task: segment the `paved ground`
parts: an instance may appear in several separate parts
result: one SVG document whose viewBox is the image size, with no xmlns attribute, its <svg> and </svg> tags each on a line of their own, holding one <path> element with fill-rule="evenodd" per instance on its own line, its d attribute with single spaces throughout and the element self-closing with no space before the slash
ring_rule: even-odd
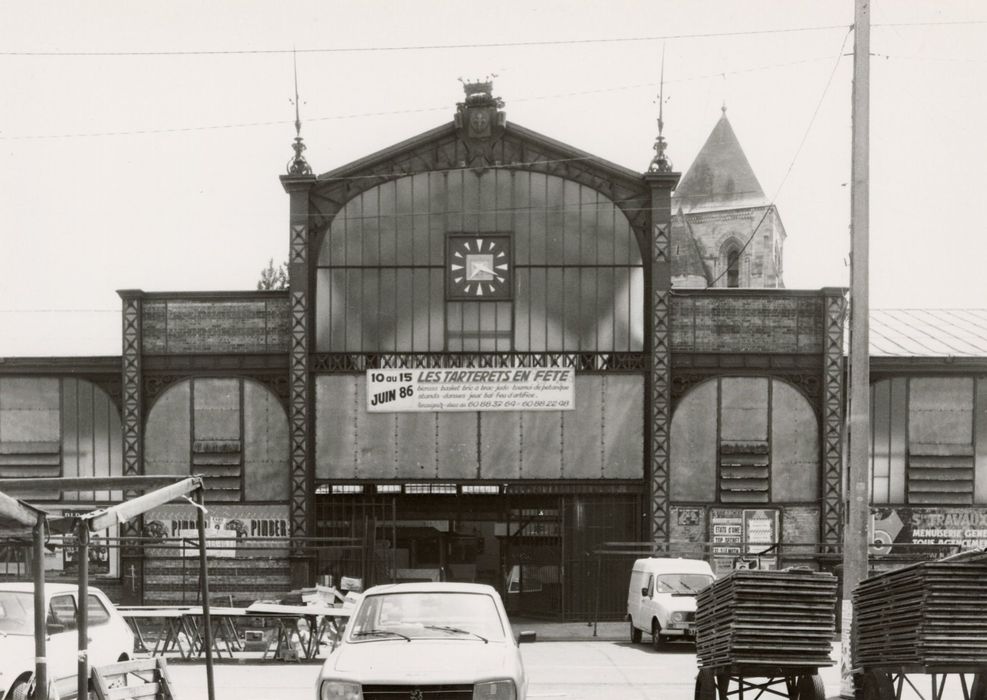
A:
<svg viewBox="0 0 987 700">
<path fill-rule="evenodd" d="M 625 700 L 693 700 L 696 669 L 694 649 L 686 645 L 673 645 L 670 652 L 656 653 L 649 646 L 610 641 L 541 642 L 522 646 L 529 682 L 529 699 L 597 700 L 601 698 Z M 317 665 L 238 665 L 217 665 L 216 674 L 217 700 L 315 700 L 314 684 L 319 670 Z M 206 700 L 204 665 L 172 664 L 171 670 L 172 679 L 177 688 L 176 700 Z M 824 669 L 823 677 L 828 696 L 838 694 L 839 679 L 837 669 Z"/>
<path fill-rule="evenodd" d="M 579 641 L 561 642 L 542 641 L 522 647 L 529 683 L 529 700 L 694 700 L 694 682 L 696 671 L 694 649 L 686 645 L 672 645 L 672 650 L 658 654 L 646 645 L 631 645 L 624 641 Z M 272 665 L 238 664 L 216 666 L 217 700 L 316 700 L 315 682 L 320 666 L 312 664 Z M 170 668 L 173 681 L 177 688 L 176 700 L 207 700 L 204 665 L 173 664 Z M 828 698 L 839 695 L 839 667 L 820 670 Z M 942 700 L 963 700 L 956 677 L 951 677 Z M 930 697 L 928 676 L 922 679 L 920 686 L 926 698 Z M 920 700 L 916 694 L 906 691 L 902 700 Z M 834 644 L 833 658 L 839 658 L 839 646 Z"/>
</svg>

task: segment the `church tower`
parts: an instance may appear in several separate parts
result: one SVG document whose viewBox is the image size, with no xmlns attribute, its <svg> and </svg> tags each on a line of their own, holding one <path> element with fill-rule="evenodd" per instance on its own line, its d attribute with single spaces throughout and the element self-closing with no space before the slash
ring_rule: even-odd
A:
<svg viewBox="0 0 987 700">
<path fill-rule="evenodd" d="M 742 287 L 783 288 L 783 247 L 786 234 L 778 212 L 765 195 L 728 120 L 725 106 L 720 118 L 674 194 L 672 204 L 675 217 L 672 234 L 673 259 L 679 259 L 673 285 L 679 287 Z"/>
</svg>

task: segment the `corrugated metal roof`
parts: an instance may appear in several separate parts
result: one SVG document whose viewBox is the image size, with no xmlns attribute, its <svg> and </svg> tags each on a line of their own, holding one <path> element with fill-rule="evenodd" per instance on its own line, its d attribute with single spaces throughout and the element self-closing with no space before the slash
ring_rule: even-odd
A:
<svg viewBox="0 0 987 700">
<path fill-rule="evenodd" d="M 987 309 L 872 309 L 870 316 L 870 352 L 872 356 L 901 357 L 987 357 Z"/>
</svg>

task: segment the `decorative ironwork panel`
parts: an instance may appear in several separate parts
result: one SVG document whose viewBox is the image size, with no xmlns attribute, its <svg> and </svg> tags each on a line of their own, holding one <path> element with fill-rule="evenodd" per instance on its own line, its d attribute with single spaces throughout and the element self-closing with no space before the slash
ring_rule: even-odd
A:
<svg viewBox="0 0 987 700">
<path fill-rule="evenodd" d="M 843 406 L 843 334 L 846 305 L 842 296 L 828 296 L 826 301 L 824 367 L 822 381 L 823 471 L 822 490 L 822 541 L 835 546 L 842 542 L 842 520 L 841 516 L 842 490 Z"/>
<path fill-rule="evenodd" d="M 304 263 L 306 259 L 306 227 L 303 225 L 291 225 L 290 256 L 290 263 Z"/>
<path fill-rule="evenodd" d="M 316 372 L 361 372 L 371 369 L 430 369 L 453 368 L 513 368 L 570 367 L 579 371 L 602 372 L 643 372 L 649 368 L 648 356 L 643 353 L 538 353 L 506 352 L 502 353 L 326 353 L 312 355 L 312 369 Z"/>
<path fill-rule="evenodd" d="M 652 296 L 652 325 L 651 420 L 651 507 L 652 539 L 656 542 L 667 541 L 669 534 L 670 467 L 669 460 L 670 427 L 671 415 L 669 323 L 671 292 L 666 289 L 654 289 Z M 667 250 L 662 254 L 656 245 L 655 259 L 659 259 L 661 255 L 667 256 Z M 663 228 L 656 226 L 656 244 L 658 231 Z"/>
<path fill-rule="evenodd" d="M 293 547 L 301 543 L 295 538 L 304 538 L 306 534 L 308 390 L 307 313 L 306 295 L 302 292 L 292 292 L 290 302 L 291 324 L 291 338 L 289 368 L 290 393 L 289 414 L 290 438 L 290 508 L 291 534 Z"/>
<path fill-rule="evenodd" d="M 140 475 L 143 471 L 143 445 L 142 350 L 142 335 L 141 331 L 142 301 L 139 297 L 123 297 L 122 332 L 123 343 L 121 363 L 122 371 L 122 390 L 121 405 L 123 456 L 123 476 Z M 142 568 L 143 549 L 126 543 L 121 550 L 124 567 L 129 567 L 132 584 L 137 591 L 142 590 L 142 583 L 137 580 L 137 570 Z M 137 518 L 122 524 L 119 534 L 122 538 L 138 537 L 141 533 L 143 518 Z M 140 494 L 129 489 L 122 494 L 125 499 L 133 498 Z"/>
<path fill-rule="evenodd" d="M 122 418 L 123 438 L 123 474 L 127 476 L 142 474 L 142 442 L 141 438 L 142 422 L 141 341 L 141 299 L 132 297 L 123 298 L 123 343 L 122 364 L 123 386 Z"/>
</svg>

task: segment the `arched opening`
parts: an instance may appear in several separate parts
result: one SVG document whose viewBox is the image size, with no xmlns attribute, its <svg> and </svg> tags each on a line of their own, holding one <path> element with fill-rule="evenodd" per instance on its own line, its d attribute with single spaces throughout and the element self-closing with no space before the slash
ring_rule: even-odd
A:
<svg viewBox="0 0 987 700">
<path fill-rule="evenodd" d="M 739 287 L 740 269 L 740 252 L 736 249 L 732 249 L 727 254 L 727 263 L 726 286 L 730 288 L 735 288 Z"/>
</svg>

